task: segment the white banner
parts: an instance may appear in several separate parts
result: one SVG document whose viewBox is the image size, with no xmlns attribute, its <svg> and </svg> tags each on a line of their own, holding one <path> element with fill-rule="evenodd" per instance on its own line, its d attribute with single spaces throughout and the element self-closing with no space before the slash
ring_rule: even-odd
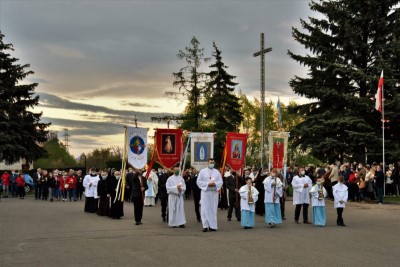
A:
<svg viewBox="0 0 400 267">
<path fill-rule="evenodd" d="M 127 127 L 126 138 L 127 149 L 128 153 L 127 158 L 130 165 L 137 169 L 143 169 L 148 159 L 147 136 L 147 129 L 145 128 Z"/>
<path fill-rule="evenodd" d="M 190 133 L 191 141 L 191 166 L 199 171 L 204 168 L 208 166 L 208 159 L 213 158 L 214 152 L 214 133 Z"/>
</svg>

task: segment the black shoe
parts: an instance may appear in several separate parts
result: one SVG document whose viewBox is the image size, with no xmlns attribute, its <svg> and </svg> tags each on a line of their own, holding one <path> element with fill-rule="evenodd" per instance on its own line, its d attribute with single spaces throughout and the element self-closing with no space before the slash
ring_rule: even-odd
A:
<svg viewBox="0 0 400 267">
<path fill-rule="evenodd" d="M 173 226 L 173 228 L 177 228 L 177 226 Z"/>
<path fill-rule="evenodd" d="M 249 227 L 245 226 L 244 229 L 251 229 L 253 227 Z"/>
<path fill-rule="evenodd" d="M 200 220 L 198 217 L 197 222 L 201 222 L 201 218 Z"/>
<path fill-rule="evenodd" d="M 231 221 L 231 218 L 227 218 L 228 221 Z"/>
<path fill-rule="evenodd" d="M 180 225 L 179 228 L 185 228 L 185 225 Z"/>
<path fill-rule="evenodd" d="M 141 222 L 136 222 L 135 225 L 141 225 L 143 223 Z"/>
<path fill-rule="evenodd" d="M 204 232 L 208 232 L 208 228 L 203 228 L 202 232 L 203 231 Z"/>
<path fill-rule="evenodd" d="M 216 231 L 216 229 L 210 228 L 209 227 L 209 231 Z"/>
<path fill-rule="evenodd" d="M 304 221 L 303 223 L 306 224 L 312 224 L 312 223 L 308 221 Z"/>
<path fill-rule="evenodd" d="M 164 217 L 162 218 L 163 222 L 166 222 L 166 218 Z"/>
</svg>

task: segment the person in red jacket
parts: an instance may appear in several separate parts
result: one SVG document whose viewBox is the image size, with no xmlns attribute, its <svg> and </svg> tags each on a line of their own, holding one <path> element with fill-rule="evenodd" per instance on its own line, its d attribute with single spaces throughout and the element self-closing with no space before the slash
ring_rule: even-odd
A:
<svg viewBox="0 0 400 267">
<path fill-rule="evenodd" d="M 76 188 L 77 180 L 74 174 L 74 170 L 72 169 L 70 169 L 69 172 L 69 174 L 66 180 L 66 184 L 68 184 L 69 199 L 71 203 L 73 198 L 75 202 L 76 200 Z"/>
<path fill-rule="evenodd" d="M 25 193 L 25 179 L 22 173 L 23 172 L 19 172 L 19 173 L 16 179 L 17 189 L 18 194 L 20 198 L 20 199 L 24 199 Z"/>
<path fill-rule="evenodd" d="M 10 176 L 8 172 L 6 171 L 5 170 L 1 177 L 2 182 L 3 184 L 4 198 L 8 198 L 9 189 L 10 183 Z"/>
<path fill-rule="evenodd" d="M 64 171 L 61 176 L 59 176 L 60 181 L 59 185 L 62 201 L 66 201 L 67 197 L 67 193 L 69 185 L 66 184 L 66 180 L 68 175 L 68 173 Z"/>
</svg>

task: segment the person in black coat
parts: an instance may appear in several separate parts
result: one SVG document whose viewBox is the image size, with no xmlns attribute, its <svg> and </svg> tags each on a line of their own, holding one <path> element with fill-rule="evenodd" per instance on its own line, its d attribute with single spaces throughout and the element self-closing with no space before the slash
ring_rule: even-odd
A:
<svg viewBox="0 0 400 267">
<path fill-rule="evenodd" d="M 100 174 L 100 180 L 98 181 L 97 188 L 97 194 L 99 198 L 99 207 L 96 213 L 100 216 L 107 216 L 109 215 L 109 211 L 110 199 L 108 196 L 107 185 L 107 178 L 108 176 L 106 171 L 102 171 Z"/>
<path fill-rule="evenodd" d="M 159 169 L 157 174 L 158 178 L 158 194 L 161 204 L 161 215 L 163 222 L 166 222 L 167 220 L 167 213 L 166 215 L 167 208 L 168 196 L 166 186 L 166 184 L 168 177 L 167 173 L 163 173 L 162 169 Z"/>
<path fill-rule="evenodd" d="M 143 213 L 144 197 L 144 193 L 148 188 L 146 179 L 142 176 L 141 172 L 137 171 L 138 172 L 134 172 L 133 178 L 131 182 L 133 183 L 129 185 L 132 189 L 132 200 L 134 207 L 134 211 L 135 223 L 136 225 L 140 225 L 142 224 L 141 220 L 142 220 Z"/>
<path fill-rule="evenodd" d="M 218 207 L 222 210 L 224 209 L 228 209 L 227 191 L 226 181 L 226 177 L 224 176 L 222 177 L 223 183 L 220 194 L 220 198 Z"/>
<path fill-rule="evenodd" d="M 110 209 L 109 216 L 110 217 L 114 219 L 119 219 L 124 216 L 123 209 L 123 199 L 120 199 L 121 190 L 120 186 L 121 180 L 121 174 L 119 171 L 115 171 L 113 175 L 111 170 L 110 171 L 106 180 L 106 187 L 108 195 L 107 196 L 111 197 L 111 205 Z"/>
<path fill-rule="evenodd" d="M 255 187 L 258 191 L 259 193 L 257 202 L 255 204 L 255 212 L 257 215 L 264 216 L 265 212 L 265 207 L 264 203 L 265 191 L 263 182 L 264 180 L 267 176 L 266 174 L 263 174 L 263 172 L 262 168 L 260 168 L 257 175 L 255 179 Z"/>
<path fill-rule="evenodd" d="M 232 221 L 231 220 L 233 209 L 235 209 L 235 216 L 237 220 L 237 221 L 241 221 L 240 196 L 238 192 L 241 187 L 245 184 L 244 179 L 235 173 L 237 172 L 232 172 L 231 175 L 225 177 L 226 181 L 226 186 L 229 191 L 229 201 L 228 216 L 227 214 L 228 221 Z"/>
<path fill-rule="evenodd" d="M 197 182 L 198 174 L 194 169 L 191 178 L 191 188 L 195 206 L 195 211 L 198 223 L 199 222 L 201 222 L 200 207 L 201 193 L 201 189 L 198 187 Z"/>
</svg>

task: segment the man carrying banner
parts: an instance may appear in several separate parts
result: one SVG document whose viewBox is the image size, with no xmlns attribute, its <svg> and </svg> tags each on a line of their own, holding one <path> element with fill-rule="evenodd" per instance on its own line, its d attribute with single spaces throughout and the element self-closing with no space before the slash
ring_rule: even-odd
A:
<svg viewBox="0 0 400 267">
<path fill-rule="evenodd" d="M 229 175 L 226 175 L 226 186 L 229 191 L 229 201 L 228 216 L 227 214 L 228 221 L 231 221 L 233 209 L 235 209 L 235 216 L 237 220 L 237 221 L 241 221 L 241 211 L 240 204 L 239 189 L 245 184 L 243 181 L 242 177 L 238 176 L 235 171 L 231 173 L 229 171 Z"/>
<path fill-rule="evenodd" d="M 148 188 L 146 180 L 140 173 L 141 172 L 137 171 L 134 174 L 132 181 L 132 184 L 128 185 L 132 188 L 132 200 L 134 207 L 134 211 L 135 223 L 136 225 L 140 225 L 142 224 L 141 220 L 143 215 L 144 193 Z"/>
<path fill-rule="evenodd" d="M 222 188 L 223 183 L 221 175 L 218 170 L 214 168 L 215 162 L 211 157 L 208 161 L 208 167 L 201 170 L 198 176 L 197 184 L 201 190 L 201 199 L 200 203 L 201 207 L 201 218 L 203 226 L 203 232 L 212 231 L 217 231 L 217 219 L 218 197 L 218 191 Z"/>
</svg>

